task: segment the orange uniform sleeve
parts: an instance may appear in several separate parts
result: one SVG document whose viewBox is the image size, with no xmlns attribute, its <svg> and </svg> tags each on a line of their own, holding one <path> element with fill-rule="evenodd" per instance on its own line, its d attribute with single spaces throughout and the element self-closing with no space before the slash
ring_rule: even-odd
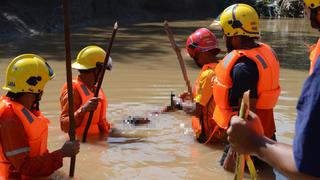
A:
<svg viewBox="0 0 320 180">
<path fill-rule="evenodd" d="M 20 174 L 33 177 L 49 176 L 56 170 L 62 167 L 63 163 L 62 158 L 63 160 L 62 154 L 60 150 L 55 151 L 51 153 L 48 152 L 41 156 L 34 157 L 30 157 L 29 154 L 30 146 L 23 126 L 18 117 L 14 115 L 15 116 L 10 116 L 0 122 L 0 140 L 3 151 L 5 155 L 11 164 Z M 7 113 L 5 111 L 3 115 Z"/>
<path fill-rule="evenodd" d="M 99 124 L 99 130 L 102 132 L 108 133 L 110 128 L 108 123 L 107 123 L 106 119 L 100 119 Z"/>
<path fill-rule="evenodd" d="M 68 99 L 68 95 L 67 86 L 64 86 L 61 93 L 60 98 L 61 113 L 60 116 L 60 124 L 61 130 L 67 133 L 69 132 L 69 116 L 68 112 L 69 110 Z M 80 94 L 75 90 L 73 90 L 74 100 L 74 112 L 75 122 L 75 126 L 78 127 L 80 126 L 85 115 L 85 113 L 83 112 L 81 112 L 81 104 L 82 106 L 81 98 Z"/>
<path fill-rule="evenodd" d="M 100 117 L 103 117 L 101 118 L 100 118 L 99 122 L 98 126 L 99 124 L 99 128 L 100 132 L 103 132 L 108 133 L 110 128 L 111 128 L 108 122 L 107 121 L 105 111 L 101 111 L 101 113 L 102 113 Z M 105 109 L 108 107 L 104 107 L 108 105 L 105 103 L 101 103 L 105 105 L 101 107 L 101 109 Z"/>
</svg>

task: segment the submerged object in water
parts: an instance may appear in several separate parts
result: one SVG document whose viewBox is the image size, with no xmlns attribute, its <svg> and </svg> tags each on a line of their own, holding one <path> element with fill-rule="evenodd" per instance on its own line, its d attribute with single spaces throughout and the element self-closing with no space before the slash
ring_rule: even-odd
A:
<svg viewBox="0 0 320 180">
<path fill-rule="evenodd" d="M 131 116 L 130 116 L 122 121 L 126 124 L 141 125 L 149 123 L 150 121 L 147 117 Z"/>
</svg>

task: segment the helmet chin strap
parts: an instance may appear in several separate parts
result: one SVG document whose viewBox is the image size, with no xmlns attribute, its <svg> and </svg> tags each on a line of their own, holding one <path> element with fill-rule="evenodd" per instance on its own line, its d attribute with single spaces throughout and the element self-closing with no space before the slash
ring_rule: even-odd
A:
<svg viewBox="0 0 320 180">
<path fill-rule="evenodd" d="M 39 103 L 41 99 L 42 93 L 42 92 L 38 93 L 37 92 L 35 100 L 32 105 L 31 110 L 37 110 L 38 112 L 39 108 Z"/>
</svg>

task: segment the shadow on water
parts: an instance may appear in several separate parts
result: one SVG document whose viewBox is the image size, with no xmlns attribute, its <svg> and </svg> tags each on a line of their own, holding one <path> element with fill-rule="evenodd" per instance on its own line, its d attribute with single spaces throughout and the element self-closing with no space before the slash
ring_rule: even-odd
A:
<svg viewBox="0 0 320 180">
<path fill-rule="evenodd" d="M 129 63 L 134 58 L 142 58 L 146 56 L 160 56 L 167 52 L 161 47 L 166 46 L 170 46 L 169 42 L 164 31 L 163 30 L 162 23 L 142 24 L 139 23 L 135 24 L 122 24 L 119 22 L 120 27 L 112 50 L 112 56 L 116 58 L 118 55 L 126 54 L 128 58 L 122 58 L 120 62 L 123 63 Z M 51 34 L 49 33 L 36 36 L 30 38 L 18 39 L 11 42 L 5 42 L 0 44 L 0 53 L 3 58 L 11 58 L 19 54 L 31 52 L 37 54 L 42 55 L 49 60 L 64 61 L 64 34 Z M 113 26 L 101 26 L 98 28 L 92 28 L 92 27 L 73 30 L 71 39 L 72 47 L 72 57 L 74 58 L 79 51 L 84 47 L 91 44 L 98 45 L 106 49 L 107 47 L 108 41 L 111 36 Z M 195 27 L 191 26 L 184 26 L 182 27 L 174 28 L 174 33 L 185 38 L 177 38 L 177 43 L 184 46 L 185 40 L 188 34 L 195 30 Z"/>
<path fill-rule="evenodd" d="M 127 58 L 121 58 L 116 62 L 125 63 L 129 63 L 133 61 L 143 61 L 146 57 L 150 57 L 149 61 L 168 53 L 174 53 L 172 49 L 168 51 L 169 42 L 163 30 L 162 22 L 136 23 L 131 24 L 127 22 L 123 23 L 119 22 L 120 27 L 112 51 L 112 57 L 116 58 L 125 54 Z M 307 46 L 316 42 L 317 37 L 307 32 L 295 32 L 293 27 L 283 27 L 282 21 L 276 20 L 264 20 L 262 23 L 262 37 L 261 41 L 267 43 L 272 46 L 278 56 L 282 67 L 293 69 L 307 69 L 309 64 L 307 57 L 309 51 Z M 49 60 L 64 61 L 64 38 L 62 33 L 56 34 L 44 34 L 23 39 L 18 39 L 11 42 L 5 42 L 0 44 L 0 53 L 2 58 L 11 58 L 18 54 L 30 52 L 42 55 Z M 112 23 L 107 26 L 101 25 L 97 27 L 90 27 L 72 30 L 72 57 L 75 58 L 76 54 L 84 47 L 91 44 L 96 44 L 106 49 L 112 30 Z M 188 35 L 196 29 L 199 25 L 195 25 L 194 21 L 180 23 L 176 22 L 171 24 L 176 40 L 182 51 L 184 53 L 185 42 Z M 220 46 L 223 50 L 224 42 L 221 31 L 214 30 L 219 40 Z M 189 61 L 187 65 L 192 68 L 197 68 L 194 63 Z M 297 25 L 301 30 L 303 25 L 309 25 L 305 23 L 301 23 Z M 275 29 L 274 24 L 281 25 L 282 29 Z M 207 20 L 202 27 L 204 27 L 210 24 L 210 20 Z M 297 21 L 303 22 L 305 19 L 298 19 Z M 283 20 L 284 23 L 291 20 Z"/>
</svg>

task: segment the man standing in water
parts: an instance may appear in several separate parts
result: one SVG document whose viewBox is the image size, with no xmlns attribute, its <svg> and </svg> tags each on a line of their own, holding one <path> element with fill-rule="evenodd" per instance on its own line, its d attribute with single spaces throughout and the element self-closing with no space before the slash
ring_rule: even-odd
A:
<svg viewBox="0 0 320 180">
<path fill-rule="evenodd" d="M 76 136 L 82 136 L 87 123 L 90 111 L 94 111 L 94 113 L 90 127 L 88 133 L 90 135 L 97 135 L 101 132 L 107 134 L 109 134 L 110 126 L 106 118 L 107 100 L 104 92 L 100 88 L 99 97 L 94 97 L 94 94 L 99 73 L 102 67 L 104 60 L 106 56 L 106 52 L 101 48 L 97 46 L 87 46 L 79 52 L 76 61 L 72 64 L 72 68 L 77 69 L 80 73 L 73 81 L 74 107 L 75 112 L 74 112 L 76 131 Z M 69 128 L 68 101 L 67 84 L 65 84 L 62 90 L 60 98 L 60 103 L 62 111 L 60 117 L 60 121 L 61 129 L 68 134 Z M 111 69 L 111 66 L 108 67 Z"/>
<path fill-rule="evenodd" d="M 186 49 L 189 55 L 195 62 L 200 68 L 202 68 L 194 84 L 193 93 L 194 103 L 191 102 L 191 95 L 187 92 L 183 92 L 179 97 L 175 99 L 173 104 L 179 107 L 184 109 L 187 113 L 192 115 L 192 127 L 194 131 L 195 136 L 198 142 L 202 143 L 211 142 L 217 142 L 226 141 L 226 135 L 225 131 L 218 128 L 216 124 L 212 118 L 212 114 L 215 105 L 213 96 L 212 95 L 212 85 L 211 81 L 215 76 L 214 70 L 218 61 L 216 56 L 221 52 L 218 46 L 217 40 L 214 34 L 209 30 L 205 28 L 199 28 L 188 37 L 186 44 Z M 171 110 L 172 107 L 167 108 L 163 111 Z"/>
<path fill-rule="evenodd" d="M 43 116 L 39 109 L 39 105 L 44 87 L 48 81 L 54 77 L 54 73 L 50 66 L 39 56 L 32 54 L 24 54 L 13 59 L 7 68 L 6 79 L 6 83 L 3 89 L 9 92 L 0 98 L 0 179 L 16 178 L 21 179 L 48 176 L 61 167 L 63 162 L 63 157 L 71 157 L 75 155 L 79 152 L 79 142 L 73 142 L 69 141 L 64 144 L 62 148 L 49 154 L 47 147 L 48 127 L 49 120 Z"/>
<path fill-rule="evenodd" d="M 229 127 L 229 123 L 232 116 L 238 114 L 240 102 L 245 91 L 250 90 L 250 109 L 257 113 L 263 119 L 262 124 L 264 135 L 275 140 L 275 124 L 274 120 L 273 109 L 277 102 L 280 93 L 279 78 L 279 63 L 275 55 L 270 47 L 263 43 L 259 43 L 254 40 L 260 38 L 259 25 L 259 18 L 257 13 L 251 6 L 244 4 L 234 4 L 225 9 L 220 16 L 220 23 L 226 42 L 227 49 L 229 53 L 216 67 L 216 78 L 213 87 L 213 95 L 215 98 L 216 106 L 212 117 L 221 128 L 226 129 Z M 234 167 L 234 160 L 232 157 L 232 151 L 227 145 L 226 152 L 229 151 L 227 159 L 225 155 L 222 157 L 221 162 L 227 170 L 233 171 Z"/>
<path fill-rule="evenodd" d="M 220 52 L 217 40 L 214 34 L 209 30 L 205 28 L 200 28 L 191 34 L 188 38 L 186 44 L 186 48 L 190 57 L 194 60 L 197 65 L 202 68 L 199 74 L 197 79 L 194 84 L 193 94 L 195 105 L 195 109 L 191 113 L 195 116 L 192 116 L 192 125 L 196 138 L 198 142 L 203 143 L 208 142 L 212 140 L 212 142 L 219 142 L 226 141 L 226 135 L 224 130 L 218 128 L 215 122 L 212 118 L 213 111 L 215 106 L 214 99 L 212 92 L 212 85 L 211 81 L 215 76 L 215 72 L 214 70 L 218 62 L 217 57 L 216 57 Z M 186 95 L 182 95 L 182 97 Z"/>
<path fill-rule="evenodd" d="M 320 151 L 319 131 L 320 123 L 319 119 L 320 97 L 320 63 L 319 59 L 320 55 L 320 39 L 312 51 L 310 57 L 311 63 L 309 76 L 304 83 L 300 97 L 297 106 L 297 115 L 294 141 L 292 146 L 276 142 L 265 136 L 252 127 L 258 127 L 261 118 L 262 122 L 264 117 L 257 117 L 254 113 L 250 113 L 250 121 L 244 121 L 237 116 L 232 117 L 230 128 L 228 129 L 229 139 L 230 143 L 234 150 L 244 154 L 250 154 L 255 155 L 280 171 L 285 175 L 291 179 L 320 179 L 320 157 L 318 154 Z M 312 28 L 320 30 L 320 0 L 304 0 L 307 17 L 310 19 Z"/>
</svg>

